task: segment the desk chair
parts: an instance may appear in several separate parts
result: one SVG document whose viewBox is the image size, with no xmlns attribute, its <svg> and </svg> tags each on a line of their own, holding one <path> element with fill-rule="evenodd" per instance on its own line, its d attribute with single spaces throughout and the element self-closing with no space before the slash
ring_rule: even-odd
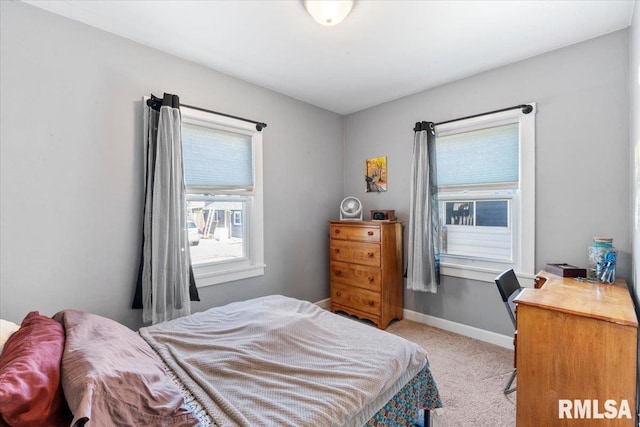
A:
<svg viewBox="0 0 640 427">
<path fill-rule="evenodd" d="M 516 307 L 513 300 L 523 289 L 520 285 L 512 268 L 500 274 L 495 280 L 502 299 L 505 305 L 514 327 L 514 369 L 504 389 L 504 395 L 509 394 L 515 391 L 516 387 L 512 387 L 512 384 L 515 378 L 517 370 L 515 359 L 515 355 L 517 351 L 517 340 Z"/>
</svg>

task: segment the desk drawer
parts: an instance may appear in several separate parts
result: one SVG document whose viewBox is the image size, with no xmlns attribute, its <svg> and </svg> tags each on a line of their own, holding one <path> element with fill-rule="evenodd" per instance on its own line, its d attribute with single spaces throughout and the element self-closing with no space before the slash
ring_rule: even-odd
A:
<svg viewBox="0 0 640 427">
<path fill-rule="evenodd" d="M 333 303 L 338 304 L 378 316 L 380 312 L 381 301 L 380 294 L 375 292 L 369 291 L 364 289 L 341 284 L 332 284 L 331 289 L 331 297 Z"/>
<path fill-rule="evenodd" d="M 338 225 L 332 224 L 330 227 L 330 238 L 334 239 L 369 242 L 380 242 L 380 228 L 375 226 L 367 227 L 360 226 L 356 227 L 344 225 Z"/>
<path fill-rule="evenodd" d="M 355 264 L 336 261 L 331 261 L 330 274 L 331 283 L 341 283 L 346 285 L 359 287 L 379 292 L 381 289 L 381 273 L 379 267 L 372 267 Z"/>
<path fill-rule="evenodd" d="M 372 266 L 380 266 L 380 246 L 379 244 L 352 242 L 332 239 L 330 242 L 330 259 L 336 261 L 341 261 Z"/>
</svg>

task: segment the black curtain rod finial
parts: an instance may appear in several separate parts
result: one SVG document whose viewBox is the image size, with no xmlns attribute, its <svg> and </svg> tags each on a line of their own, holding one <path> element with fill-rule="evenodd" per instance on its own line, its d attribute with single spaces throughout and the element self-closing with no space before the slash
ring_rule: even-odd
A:
<svg viewBox="0 0 640 427">
<path fill-rule="evenodd" d="M 528 104 L 525 104 L 521 106 L 522 108 L 522 113 L 527 114 L 531 113 L 533 110 L 533 106 L 532 106 Z"/>
<path fill-rule="evenodd" d="M 179 108 L 179 96 L 167 93 L 164 93 L 162 98 L 154 96 L 152 93 L 150 97 L 146 102 L 149 107 L 159 112 L 162 106 L 168 106 L 172 108 Z"/>
<path fill-rule="evenodd" d="M 421 122 L 416 122 L 414 129 L 413 128 L 414 132 L 417 132 L 425 130 L 430 130 L 435 136 L 434 123 L 432 122 L 423 121 Z"/>
</svg>

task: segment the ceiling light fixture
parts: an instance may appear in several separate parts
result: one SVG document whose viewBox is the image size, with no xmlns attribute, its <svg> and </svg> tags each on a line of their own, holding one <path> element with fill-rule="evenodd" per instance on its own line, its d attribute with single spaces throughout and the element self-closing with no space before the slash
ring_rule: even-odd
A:
<svg viewBox="0 0 640 427">
<path fill-rule="evenodd" d="M 304 7 L 311 16 L 319 23 L 326 26 L 333 26 L 339 23 L 349 14 L 352 9 L 354 4 L 354 0 L 303 0 Z"/>
</svg>

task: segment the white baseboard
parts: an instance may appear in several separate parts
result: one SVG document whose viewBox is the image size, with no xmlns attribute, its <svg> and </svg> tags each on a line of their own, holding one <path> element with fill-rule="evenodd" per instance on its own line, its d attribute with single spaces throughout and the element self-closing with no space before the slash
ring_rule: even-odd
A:
<svg viewBox="0 0 640 427">
<path fill-rule="evenodd" d="M 410 310 L 404 309 L 403 314 L 405 319 L 410 320 L 462 335 L 500 346 L 509 349 L 513 349 L 513 336 L 506 336 L 493 332 L 455 322 L 448 320 Z"/>
<path fill-rule="evenodd" d="M 403 318 L 410 320 L 469 337 L 510 349 L 513 349 L 513 336 L 505 336 L 500 334 L 448 320 L 425 314 L 416 312 L 411 310 L 403 309 Z M 330 310 L 331 298 L 327 298 L 314 303 L 324 309 Z"/>
</svg>

